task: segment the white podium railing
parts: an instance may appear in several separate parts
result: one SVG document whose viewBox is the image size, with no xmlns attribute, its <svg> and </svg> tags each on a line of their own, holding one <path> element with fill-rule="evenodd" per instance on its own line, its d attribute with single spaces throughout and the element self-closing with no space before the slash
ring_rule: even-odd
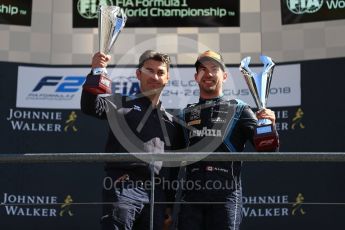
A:
<svg viewBox="0 0 345 230">
<path fill-rule="evenodd" d="M 167 152 L 165 153 L 154 153 L 156 154 L 148 153 L 37 153 L 15 154 L 0 154 L 0 163 L 58 163 L 67 162 L 65 163 L 82 162 L 88 163 L 97 162 L 110 162 L 133 161 L 164 161 L 168 162 L 187 161 L 200 161 L 198 160 L 207 161 L 257 161 L 298 162 L 345 162 L 345 152 L 236 152 L 232 153 L 226 152 L 209 153 L 193 152 Z"/>
</svg>

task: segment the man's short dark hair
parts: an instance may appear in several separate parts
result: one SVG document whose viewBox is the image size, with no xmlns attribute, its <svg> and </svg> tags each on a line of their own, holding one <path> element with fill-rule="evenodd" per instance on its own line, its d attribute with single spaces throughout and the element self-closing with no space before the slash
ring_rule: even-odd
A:
<svg viewBox="0 0 345 230">
<path fill-rule="evenodd" d="M 139 59 L 139 63 L 138 67 L 139 69 L 144 65 L 145 61 L 150 60 L 154 60 L 162 62 L 166 64 L 168 70 L 169 70 L 170 62 L 171 61 L 169 55 L 152 50 L 147 50 L 141 55 Z"/>
</svg>

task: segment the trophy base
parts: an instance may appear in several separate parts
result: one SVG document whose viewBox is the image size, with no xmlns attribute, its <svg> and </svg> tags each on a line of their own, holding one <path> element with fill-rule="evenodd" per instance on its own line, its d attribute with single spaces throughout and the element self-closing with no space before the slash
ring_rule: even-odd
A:
<svg viewBox="0 0 345 230">
<path fill-rule="evenodd" d="M 83 89 L 88 92 L 95 95 L 102 94 L 110 94 L 111 92 L 111 83 L 112 81 L 107 76 L 102 74 L 100 75 L 93 75 L 89 74 L 83 86 Z"/>
<path fill-rule="evenodd" d="M 266 151 L 275 151 L 279 146 L 278 136 L 273 124 L 267 124 L 269 125 L 265 125 L 257 126 L 255 129 L 254 142 L 255 148 L 256 150 L 261 152 Z"/>
</svg>

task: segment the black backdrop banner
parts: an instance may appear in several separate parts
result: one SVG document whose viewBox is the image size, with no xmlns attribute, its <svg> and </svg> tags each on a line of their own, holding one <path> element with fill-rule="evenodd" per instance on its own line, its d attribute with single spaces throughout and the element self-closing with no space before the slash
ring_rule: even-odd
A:
<svg viewBox="0 0 345 230">
<path fill-rule="evenodd" d="M 244 218 L 242 229 L 326 229 L 343 229 L 345 225 L 343 221 L 344 206 L 336 203 L 345 203 L 344 195 L 345 187 L 344 179 L 345 171 L 345 163 L 314 163 L 268 162 L 262 163 L 245 162 L 243 171 L 244 203 Z M 9 229 L 99 229 L 99 218 L 101 214 L 101 191 L 104 177 L 103 164 L 70 164 L 0 164 L 0 229 Z M 17 153 L 33 153 L 48 152 L 55 153 L 78 152 L 103 152 L 107 134 L 107 123 L 87 116 L 76 109 L 50 109 L 16 108 L 17 75 L 19 63 L 0 62 L 1 73 L 0 98 L 1 105 L 0 112 L 0 154 Z M 282 152 L 343 152 L 345 148 L 342 132 L 345 128 L 345 122 L 342 117 L 345 112 L 344 99 L 345 70 L 341 67 L 345 61 L 344 57 L 334 59 L 307 61 L 301 62 L 301 82 L 302 102 L 300 106 L 273 108 L 277 116 L 277 123 L 280 135 Z M 30 117 L 29 113 L 48 114 L 50 118 Z M 71 113 L 76 118 L 70 123 Z"/>
<path fill-rule="evenodd" d="M 197 0 L 169 0 L 159 1 L 137 0 L 104 0 L 101 4 L 115 5 L 123 8 L 125 13 L 129 17 L 126 23 L 126 27 L 211 27 L 239 27 L 240 19 L 240 0 L 234 0 L 201 1 Z M 97 6 L 102 1 L 87 1 L 73 0 L 73 28 L 90 28 L 98 26 L 97 17 Z"/>
<path fill-rule="evenodd" d="M 32 10 L 32 0 L 1 0 L 0 5 L 0 24 L 17 25 L 30 26 L 31 24 Z"/>
<path fill-rule="evenodd" d="M 310 22 L 324 21 L 333 20 L 345 19 L 345 2 L 342 0 L 281 0 L 281 6 L 282 24 L 290 24 Z"/>
</svg>

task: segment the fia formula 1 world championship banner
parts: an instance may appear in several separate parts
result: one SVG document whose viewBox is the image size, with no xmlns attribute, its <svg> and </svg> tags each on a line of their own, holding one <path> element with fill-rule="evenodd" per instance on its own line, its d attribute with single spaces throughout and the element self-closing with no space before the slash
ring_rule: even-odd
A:
<svg viewBox="0 0 345 230">
<path fill-rule="evenodd" d="M 68 109 L 79 109 L 82 85 L 85 80 L 85 75 L 90 71 L 89 68 L 62 68 L 18 66 L 18 73 L 16 106 L 22 108 Z M 166 109 L 182 109 L 188 104 L 195 103 L 199 98 L 199 92 L 198 85 L 194 79 L 195 67 L 179 67 L 177 66 L 170 69 L 171 78 L 169 82 L 162 92 L 161 99 Z M 300 75 L 300 64 L 277 65 L 274 71 L 270 92 L 270 99 L 268 102 L 268 107 L 287 106 L 299 106 L 301 102 Z M 116 93 L 120 93 L 124 95 L 136 95 L 140 90 L 139 83 L 135 75 L 136 67 L 117 67 L 108 69 L 112 82 L 112 91 Z M 230 98 L 238 98 L 255 107 L 255 104 L 253 99 L 243 77 L 237 67 L 228 67 L 229 76 L 224 84 L 223 89 L 225 97 Z M 263 69 L 260 67 L 252 67 L 253 71 L 259 73 Z"/>
<path fill-rule="evenodd" d="M 324 21 L 330 20 L 345 19 L 345 0 L 281 0 L 281 6 L 282 24 L 289 24 L 309 22 Z"/>
<path fill-rule="evenodd" d="M 126 27 L 229 27 L 239 27 L 240 4 L 240 0 L 215 0 L 211 1 L 189 0 L 73 0 L 73 28 L 86 28 L 97 27 L 97 13 L 98 5 L 115 5 L 123 8 L 125 13 L 129 17 L 126 23 Z"/>
<path fill-rule="evenodd" d="M 32 0 L 1 0 L 0 3 L 0 24 L 17 25 L 30 26 L 31 24 L 32 8 Z"/>
</svg>

